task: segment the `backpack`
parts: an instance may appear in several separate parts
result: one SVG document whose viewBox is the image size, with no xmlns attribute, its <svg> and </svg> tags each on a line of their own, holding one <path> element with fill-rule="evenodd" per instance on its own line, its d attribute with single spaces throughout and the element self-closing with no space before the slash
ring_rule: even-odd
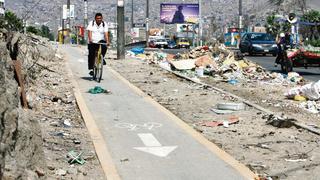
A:
<svg viewBox="0 0 320 180">
<path fill-rule="evenodd" d="M 105 27 L 105 24 L 103 20 L 102 23 L 103 27 Z M 94 24 L 95 20 L 92 21 L 92 26 L 94 26 Z"/>
</svg>

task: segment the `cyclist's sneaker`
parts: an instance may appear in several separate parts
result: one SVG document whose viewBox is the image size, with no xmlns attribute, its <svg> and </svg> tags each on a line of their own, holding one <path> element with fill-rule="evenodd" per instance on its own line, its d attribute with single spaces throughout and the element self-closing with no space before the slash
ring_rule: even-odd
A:
<svg viewBox="0 0 320 180">
<path fill-rule="evenodd" d="M 106 62 L 104 58 L 103 61 L 103 65 L 106 65 Z"/>
<path fill-rule="evenodd" d="M 92 72 L 91 70 L 89 73 L 90 76 L 93 76 L 94 74 L 93 70 Z"/>
</svg>

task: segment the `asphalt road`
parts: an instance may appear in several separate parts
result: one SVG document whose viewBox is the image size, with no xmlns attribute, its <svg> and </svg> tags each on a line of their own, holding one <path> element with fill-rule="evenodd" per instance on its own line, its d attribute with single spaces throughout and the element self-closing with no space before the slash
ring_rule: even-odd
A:
<svg viewBox="0 0 320 180">
<path fill-rule="evenodd" d="M 279 64 L 278 67 L 274 67 L 274 65 L 275 57 L 271 56 L 261 56 L 257 55 L 255 56 L 246 56 L 246 58 L 252 61 L 257 63 L 268 70 L 272 72 L 281 72 L 281 69 Z M 293 71 L 298 73 L 306 79 L 313 81 L 317 81 L 320 80 L 320 68 L 318 67 L 312 67 L 307 69 L 303 68 L 298 68 L 294 67 L 293 70 Z"/>
</svg>

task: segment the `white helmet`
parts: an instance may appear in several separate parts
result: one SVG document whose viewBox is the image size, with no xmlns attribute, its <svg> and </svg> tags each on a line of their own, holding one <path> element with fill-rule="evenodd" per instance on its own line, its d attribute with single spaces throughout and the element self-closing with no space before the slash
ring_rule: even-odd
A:
<svg viewBox="0 0 320 180">
<path fill-rule="evenodd" d="M 280 33 L 280 37 L 285 37 L 285 34 L 284 33 Z"/>
</svg>

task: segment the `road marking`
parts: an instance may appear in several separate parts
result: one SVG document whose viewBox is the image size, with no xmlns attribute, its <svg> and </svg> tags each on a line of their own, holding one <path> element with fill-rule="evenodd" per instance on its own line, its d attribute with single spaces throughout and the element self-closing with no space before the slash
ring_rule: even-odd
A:
<svg viewBox="0 0 320 180">
<path fill-rule="evenodd" d="M 85 60 L 81 58 L 77 60 L 81 63 L 84 63 L 85 61 Z"/>
<path fill-rule="evenodd" d="M 162 127 L 162 124 L 154 122 L 147 122 L 149 123 L 139 124 L 123 123 L 119 123 L 115 125 L 115 127 L 120 128 L 127 129 L 129 131 L 135 131 L 140 129 L 151 130 L 155 129 L 156 128 Z"/>
<path fill-rule="evenodd" d="M 142 141 L 144 143 L 145 147 L 134 147 L 134 149 L 138 150 L 155 155 L 156 156 L 162 157 L 166 157 L 168 155 L 178 147 L 176 146 L 162 146 L 158 140 L 150 133 L 140 133 L 142 134 L 138 134 L 138 135 Z"/>
</svg>

